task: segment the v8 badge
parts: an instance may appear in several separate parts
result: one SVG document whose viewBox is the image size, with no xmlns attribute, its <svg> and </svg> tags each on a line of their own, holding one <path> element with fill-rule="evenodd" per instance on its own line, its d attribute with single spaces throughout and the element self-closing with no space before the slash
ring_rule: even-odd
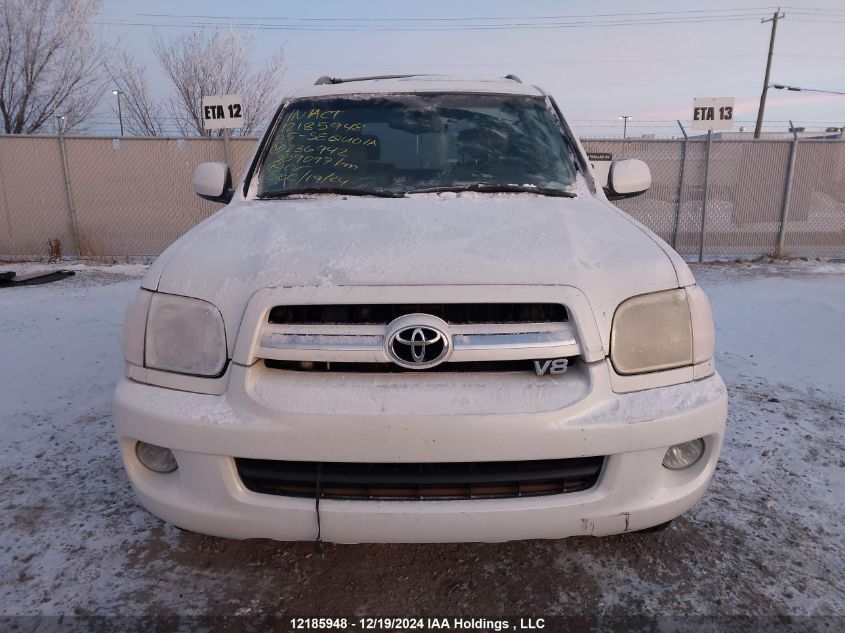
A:
<svg viewBox="0 0 845 633">
<path fill-rule="evenodd" d="M 568 368 L 568 358 L 559 358 L 557 359 L 551 359 L 543 361 L 534 360 L 534 366 L 536 374 L 540 376 L 547 374 L 565 374 Z"/>
</svg>

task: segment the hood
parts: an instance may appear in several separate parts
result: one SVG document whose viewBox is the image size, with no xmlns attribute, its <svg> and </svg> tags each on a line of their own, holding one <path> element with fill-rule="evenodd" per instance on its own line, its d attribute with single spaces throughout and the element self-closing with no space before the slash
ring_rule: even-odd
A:
<svg viewBox="0 0 845 633">
<path fill-rule="evenodd" d="M 603 333 L 619 301 L 637 294 L 678 287 L 676 271 L 659 238 L 608 203 L 595 198 L 556 198 L 527 194 L 463 194 L 430 194 L 394 199 L 360 197 L 318 196 L 270 201 L 236 201 L 199 225 L 171 245 L 151 269 L 143 285 L 152 290 L 200 298 L 215 304 L 224 316 L 229 340 L 233 342 L 248 299 L 259 289 L 269 287 L 362 285 L 564 285 L 577 287 L 588 297 Z"/>
</svg>

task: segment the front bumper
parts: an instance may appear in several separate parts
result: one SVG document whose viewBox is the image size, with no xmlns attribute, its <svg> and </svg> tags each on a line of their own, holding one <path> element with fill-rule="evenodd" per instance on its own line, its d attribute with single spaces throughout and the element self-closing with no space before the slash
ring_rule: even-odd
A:
<svg viewBox="0 0 845 633">
<path fill-rule="evenodd" d="M 362 401 L 347 401 L 344 414 L 316 405 L 262 401 L 259 392 L 250 387 L 249 368 L 236 367 L 226 394 L 217 396 L 175 391 L 122 379 L 115 392 L 114 415 L 126 470 L 140 500 L 150 512 L 180 527 L 196 532 L 241 539 L 313 540 L 317 534 L 315 500 L 255 493 L 245 488 L 238 476 L 233 457 L 306 461 L 387 462 L 509 461 L 607 455 L 598 483 L 587 491 L 536 497 L 500 499 L 401 501 L 320 500 L 322 539 L 328 542 L 487 542 L 620 533 L 654 526 L 682 514 L 700 498 L 713 475 L 723 437 L 727 410 L 727 392 L 718 374 L 699 381 L 627 394 L 612 393 L 605 362 L 586 364 L 588 394 L 572 394 L 573 403 L 555 411 L 539 405 L 531 415 L 515 412 L 483 413 L 468 402 L 459 416 L 441 411 L 410 415 L 391 410 L 390 401 L 369 403 L 376 408 L 367 415 Z M 180 468 L 164 476 L 145 469 L 134 454 L 137 439 L 173 449 Z M 682 471 L 669 471 L 660 464 L 668 446 L 700 437 L 706 440 L 706 453 L 698 463 Z M 509 378 L 490 376 L 484 380 L 502 380 L 500 391 L 506 392 Z"/>
</svg>

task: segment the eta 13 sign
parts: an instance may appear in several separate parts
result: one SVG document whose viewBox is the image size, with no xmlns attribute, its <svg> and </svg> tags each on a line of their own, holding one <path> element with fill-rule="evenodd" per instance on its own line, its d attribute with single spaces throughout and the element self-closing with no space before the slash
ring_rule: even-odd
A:
<svg viewBox="0 0 845 633">
<path fill-rule="evenodd" d="M 204 122 L 204 129 L 209 130 L 227 128 L 239 128 L 243 127 L 243 108 L 240 94 L 229 94 L 231 95 L 211 96 L 205 96 L 202 100 L 202 110 Z"/>
<path fill-rule="evenodd" d="M 705 130 L 724 131 L 732 129 L 735 97 L 700 97 L 694 99 L 693 105 L 692 128 L 698 130 Z"/>
</svg>

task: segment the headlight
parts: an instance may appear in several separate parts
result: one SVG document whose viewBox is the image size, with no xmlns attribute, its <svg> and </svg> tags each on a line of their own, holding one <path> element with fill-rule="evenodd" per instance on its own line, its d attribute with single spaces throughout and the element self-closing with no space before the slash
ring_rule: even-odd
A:
<svg viewBox="0 0 845 633">
<path fill-rule="evenodd" d="M 712 358 L 714 342 L 713 324 L 709 301 L 701 290 L 693 286 L 688 288 L 654 293 L 633 297 L 620 304 L 614 316 L 611 334 L 611 362 L 619 374 L 635 374 L 676 368 L 706 361 Z"/>
<path fill-rule="evenodd" d="M 224 371 L 227 359 L 226 338 L 222 316 L 216 307 L 205 301 L 173 295 L 154 293 L 151 299 L 146 328 L 145 351 L 145 366 L 154 369 L 201 376 L 218 376 Z"/>
</svg>

